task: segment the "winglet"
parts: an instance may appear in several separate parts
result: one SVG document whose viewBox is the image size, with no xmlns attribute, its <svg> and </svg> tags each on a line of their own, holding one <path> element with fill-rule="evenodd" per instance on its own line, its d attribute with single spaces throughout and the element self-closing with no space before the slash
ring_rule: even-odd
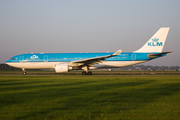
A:
<svg viewBox="0 0 180 120">
<path fill-rule="evenodd" d="M 117 51 L 112 55 L 116 55 L 115 56 L 120 54 L 122 51 L 123 50 L 119 50 Z"/>
</svg>

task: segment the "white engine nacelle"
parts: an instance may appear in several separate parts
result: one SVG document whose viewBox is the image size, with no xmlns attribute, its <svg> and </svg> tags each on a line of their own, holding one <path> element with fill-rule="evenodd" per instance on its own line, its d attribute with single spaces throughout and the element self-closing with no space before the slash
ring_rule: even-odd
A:
<svg viewBox="0 0 180 120">
<path fill-rule="evenodd" d="M 55 65 L 55 69 L 56 73 L 60 73 L 67 72 L 70 70 L 72 70 L 72 67 L 70 67 L 69 68 L 68 63 L 63 63 L 61 64 L 57 64 Z"/>
</svg>

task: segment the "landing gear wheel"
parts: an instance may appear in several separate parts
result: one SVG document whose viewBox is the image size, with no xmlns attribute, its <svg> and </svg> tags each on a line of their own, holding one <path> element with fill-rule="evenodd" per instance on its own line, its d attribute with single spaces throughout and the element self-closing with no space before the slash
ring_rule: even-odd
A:
<svg viewBox="0 0 180 120">
<path fill-rule="evenodd" d="M 24 72 L 22 73 L 25 75 L 28 73 Z"/>
<path fill-rule="evenodd" d="M 90 71 L 89 70 L 88 75 L 92 75 L 92 72 Z"/>
<path fill-rule="evenodd" d="M 84 71 L 83 70 L 82 75 L 86 75 L 86 71 Z"/>
</svg>

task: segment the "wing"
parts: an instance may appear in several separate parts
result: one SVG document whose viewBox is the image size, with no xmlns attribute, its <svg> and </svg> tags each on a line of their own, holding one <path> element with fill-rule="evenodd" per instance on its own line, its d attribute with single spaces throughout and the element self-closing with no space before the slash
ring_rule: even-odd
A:
<svg viewBox="0 0 180 120">
<path fill-rule="evenodd" d="M 122 51 L 123 50 L 119 50 L 114 53 L 115 54 L 105 56 L 90 58 L 81 60 L 73 61 L 72 60 L 71 65 L 76 66 L 85 66 L 94 64 L 99 63 L 103 61 L 108 58 L 119 55 Z"/>
</svg>

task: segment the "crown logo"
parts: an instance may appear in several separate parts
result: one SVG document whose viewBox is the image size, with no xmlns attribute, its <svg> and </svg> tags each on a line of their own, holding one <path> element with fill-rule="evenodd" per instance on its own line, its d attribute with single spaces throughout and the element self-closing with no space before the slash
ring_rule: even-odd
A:
<svg viewBox="0 0 180 120">
<path fill-rule="evenodd" d="M 158 42 L 158 40 L 160 40 L 155 37 L 155 38 L 151 40 L 154 42 Z"/>
<path fill-rule="evenodd" d="M 39 57 L 35 55 L 34 55 L 30 57 L 33 59 L 35 59 Z"/>
</svg>

